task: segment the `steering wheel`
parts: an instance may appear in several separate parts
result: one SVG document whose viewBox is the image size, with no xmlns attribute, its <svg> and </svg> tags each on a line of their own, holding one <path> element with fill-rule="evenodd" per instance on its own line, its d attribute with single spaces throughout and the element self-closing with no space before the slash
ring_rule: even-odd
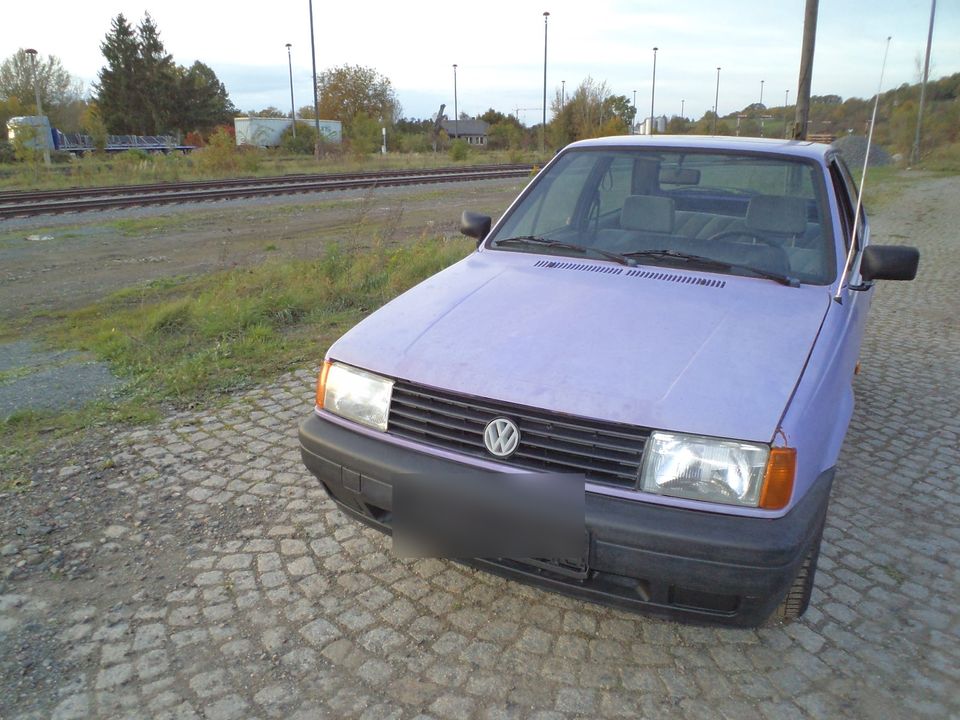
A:
<svg viewBox="0 0 960 720">
<path fill-rule="evenodd" d="M 722 240 L 733 237 L 743 237 L 750 238 L 763 244 L 780 249 L 783 249 L 781 244 L 754 231 L 747 229 L 732 229 L 722 231 L 711 236 L 706 240 L 710 242 Z"/>
</svg>

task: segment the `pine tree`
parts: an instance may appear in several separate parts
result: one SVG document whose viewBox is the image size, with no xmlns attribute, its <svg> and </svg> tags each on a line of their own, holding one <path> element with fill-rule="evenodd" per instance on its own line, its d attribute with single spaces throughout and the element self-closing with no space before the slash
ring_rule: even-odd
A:
<svg viewBox="0 0 960 720">
<path fill-rule="evenodd" d="M 196 61 L 189 69 L 178 67 L 177 103 L 172 115 L 172 124 L 183 131 L 209 131 L 219 124 L 228 123 L 238 112 L 229 99 L 225 88 L 212 69 L 200 61 Z"/>
<path fill-rule="evenodd" d="M 111 22 L 111 30 L 100 47 L 108 64 L 99 72 L 99 83 L 94 86 L 100 116 L 109 133 L 119 134 L 164 135 L 198 130 L 208 131 L 218 124 L 228 122 L 238 112 L 230 101 L 225 88 L 211 68 L 198 61 L 189 68 L 176 65 L 160 39 L 160 31 L 149 14 L 145 14 L 135 31 L 121 13 Z"/>
<path fill-rule="evenodd" d="M 135 96 L 137 87 L 136 70 L 138 51 L 137 39 L 132 28 L 122 13 L 111 21 L 111 29 L 101 46 L 101 51 L 107 62 L 107 66 L 101 69 L 98 76 L 99 82 L 94 85 L 97 105 L 101 119 L 109 132 L 116 134 L 129 134 L 135 132 L 133 121 L 136 107 Z"/>
<path fill-rule="evenodd" d="M 167 53 L 160 38 L 159 30 L 147 12 L 137 28 L 138 50 L 135 75 L 137 79 L 135 111 L 135 122 L 139 126 L 138 132 L 145 135 L 162 134 L 171 131 L 170 122 L 176 99 L 175 95 L 177 82 L 176 71 L 171 55 Z"/>
</svg>

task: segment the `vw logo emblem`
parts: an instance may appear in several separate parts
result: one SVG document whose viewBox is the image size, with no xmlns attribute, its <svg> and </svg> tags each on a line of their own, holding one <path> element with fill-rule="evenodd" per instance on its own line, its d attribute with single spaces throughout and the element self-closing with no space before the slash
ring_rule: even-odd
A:
<svg viewBox="0 0 960 720">
<path fill-rule="evenodd" d="M 484 432 L 484 443 L 488 451 L 493 455 L 500 458 L 506 458 L 513 454 L 519 446 L 520 434 L 518 427 L 514 422 L 506 418 L 496 418 L 486 425 Z"/>
</svg>

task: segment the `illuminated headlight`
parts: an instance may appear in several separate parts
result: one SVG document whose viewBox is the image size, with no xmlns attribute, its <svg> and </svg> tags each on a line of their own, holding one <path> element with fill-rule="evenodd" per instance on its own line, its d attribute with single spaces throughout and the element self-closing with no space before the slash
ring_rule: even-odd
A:
<svg viewBox="0 0 960 720">
<path fill-rule="evenodd" d="M 337 363 L 325 363 L 318 385 L 317 405 L 335 414 L 381 431 L 386 431 L 393 385 L 393 381 L 359 369 Z"/>
<path fill-rule="evenodd" d="M 653 432 L 647 444 L 641 476 L 641 489 L 646 492 L 701 501 L 755 507 L 759 506 L 770 449 L 767 445 L 680 434 Z"/>
</svg>

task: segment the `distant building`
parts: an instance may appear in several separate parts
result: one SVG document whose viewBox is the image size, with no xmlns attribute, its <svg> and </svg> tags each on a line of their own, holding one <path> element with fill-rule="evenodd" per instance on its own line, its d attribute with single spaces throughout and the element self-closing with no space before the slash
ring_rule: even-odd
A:
<svg viewBox="0 0 960 720">
<path fill-rule="evenodd" d="M 471 145 L 484 146 L 487 144 L 487 136 L 489 124 L 482 120 L 478 119 L 462 119 L 458 121 L 444 119 L 441 122 L 441 127 L 446 133 L 451 140 L 456 139 L 462 139 Z"/>
<path fill-rule="evenodd" d="M 650 135 L 650 123 L 651 119 L 649 115 L 635 125 L 634 134 L 646 135 Z M 653 117 L 653 126 L 656 133 L 662 134 L 666 132 L 668 118 L 664 115 Z"/>
</svg>

